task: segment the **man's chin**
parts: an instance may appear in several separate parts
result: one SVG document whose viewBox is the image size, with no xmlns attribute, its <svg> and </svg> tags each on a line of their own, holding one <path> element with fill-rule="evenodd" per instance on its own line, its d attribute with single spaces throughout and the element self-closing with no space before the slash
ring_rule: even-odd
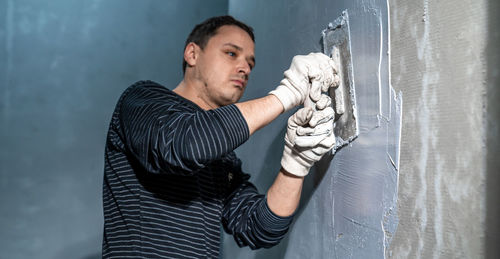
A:
<svg viewBox="0 0 500 259">
<path fill-rule="evenodd" d="M 238 94 L 224 100 L 223 103 L 224 103 L 223 106 L 224 106 L 236 103 L 241 99 L 242 95 L 243 94 Z"/>
</svg>

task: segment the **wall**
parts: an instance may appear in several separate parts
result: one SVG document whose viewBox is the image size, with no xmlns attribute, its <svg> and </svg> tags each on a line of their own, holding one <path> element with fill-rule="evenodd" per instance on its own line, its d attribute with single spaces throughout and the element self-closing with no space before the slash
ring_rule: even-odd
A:
<svg viewBox="0 0 500 259">
<path fill-rule="evenodd" d="M 391 8 L 391 55 L 392 83 L 395 88 L 402 91 L 404 96 L 401 153 L 401 168 L 398 199 L 399 215 L 399 226 L 390 249 L 393 258 L 481 258 L 485 256 L 485 232 L 494 225 L 486 224 L 486 211 L 490 209 L 498 210 L 498 196 L 486 206 L 486 183 L 488 179 L 498 182 L 492 176 L 500 171 L 486 168 L 487 151 L 494 156 L 498 155 L 498 135 L 488 137 L 496 147 L 487 148 L 486 138 L 495 125 L 498 131 L 498 118 L 489 121 L 494 125 L 487 125 L 486 118 L 491 115 L 486 110 L 486 96 L 494 87 L 487 88 L 488 55 L 498 56 L 498 50 L 486 50 L 489 35 L 498 29 L 488 30 L 488 2 L 467 0 L 455 1 L 410 1 L 390 0 L 389 4 Z M 497 101 L 487 103 L 496 105 Z"/>
<path fill-rule="evenodd" d="M 229 13 L 252 25 L 256 30 L 257 65 L 252 74 L 244 99 L 258 98 L 275 87 L 294 55 L 321 51 L 320 32 L 344 10 L 351 10 L 354 49 L 367 55 L 358 55 L 356 78 L 365 82 L 357 84 L 359 106 L 364 108 L 362 136 L 350 146 L 340 151 L 332 161 L 325 160 L 307 177 L 302 200 L 293 228 L 283 242 L 275 248 L 256 251 L 237 248 L 231 236 L 225 236 L 225 258 L 416 258 L 499 258 L 499 143 L 500 93 L 499 88 L 500 2 L 493 0 L 428 1 L 390 0 L 387 9 L 384 1 L 315 1 L 313 5 L 295 1 L 187 1 L 66 1 L 0 0 L 0 205 L 0 258 L 100 258 L 102 223 L 101 192 L 104 140 L 110 116 L 116 100 L 124 88 L 138 79 L 152 79 L 173 88 L 181 78 L 182 45 L 192 26 L 207 17 Z M 400 164 L 397 181 L 369 184 L 370 166 L 359 161 L 355 174 L 340 174 L 331 165 L 363 154 L 372 161 L 378 156 L 370 148 L 387 148 L 388 128 L 397 129 L 397 124 L 380 125 L 375 132 L 386 135 L 368 137 L 372 124 L 381 122 L 377 113 L 367 108 L 380 103 L 366 99 L 377 84 L 367 84 L 374 76 L 381 75 L 381 86 L 388 90 L 389 82 L 403 97 L 401 113 L 402 122 Z M 270 186 L 279 168 L 287 113 L 257 133 L 237 151 L 245 168 L 262 193 Z M 377 213 L 371 213 L 373 221 L 345 221 L 344 215 L 360 215 L 354 208 L 366 208 L 368 212 L 390 208 L 396 191 L 397 186 L 397 204 L 387 220 L 393 224 L 382 234 L 382 223 L 369 235 L 367 225 L 381 223 Z M 390 61 L 387 55 L 374 54 L 370 46 L 390 46 Z M 359 231 L 338 232 L 344 226 L 360 226 Z M 350 178 L 357 188 L 343 189 Z M 385 190 L 386 203 L 376 203 L 384 199 L 375 195 Z M 391 92 L 375 92 L 389 101 Z M 381 21 L 359 19 L 382 17 Z M 385 158 L 377 165 L 388 165 Z M 367 148 L 365 154 L 356 148 Z"/>
<path fill-rule="evenodd" d="M 186 37 L 194 25 L 209 16 L 227 14 L 227 1 L 133 1 L 129 0 L 95 1 L 56 0 L 50 1 L 9 0 L 0 2 L 0 215 L 0 258 L 100 258 L 102 234 L 102 197 L 103 153 L 108 123 L 116 101 L 122 90 L 137 80 L 146 79 L 155 80 L 172 88 L 181 80 L 182 49 Z"/>
<path fill-rule="evenodd" d="M 278 246 L 268 250 L 253 251 L 237 248 L 231 237 L 225 236 L 224 258 L 383 258 L 398 223 L 396 203 L 399 159 L 399 139 L 402 98 L 389 85 L 388 32 L 388 10 L 386 1 L 316 1 L 312 4 L 299 1 L 229 1 L 229 13 L 253 26 L 256 32 L 256 65 L 246 92 L 246 99 L 261 96 L 275 87 L 282 77 L 283 71 L 287 69 L 293 56 L 321 50 L 321 31 L 342 14 L 342 10 L 348 10 L 351 33 L 351 43 L 360 135 L 352 144 L 343 148 L 332 157 L 326 156 L 306 179 L 300 207 L 296 214 L 294 223 L 288 235 Z M 261 191 L 265 192 L 272 182 L 280 166 L 279 162 L 283 148 L 283 138 L 288 114 L 281 116 L 270 125 L 256 134 L 238 150 L 245 170 L 253 175 L 253 180 Z"/>
</svg>

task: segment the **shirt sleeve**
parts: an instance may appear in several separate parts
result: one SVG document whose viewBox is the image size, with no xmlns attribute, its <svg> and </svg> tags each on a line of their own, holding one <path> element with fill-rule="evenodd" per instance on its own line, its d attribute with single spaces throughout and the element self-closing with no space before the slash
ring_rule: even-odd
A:
<svg viewBox="0 0 500 259">
<path fill-rule="evenodd" d="M 286 234 L 293 219 L 293 215 L 286 217 L 281 217 L 273 213 L 268 206 L 266 197 L 258 192 L 255 186 L 246 180 L 250 177 L 246 174 L 242 174 L 244 175 L 243 181 L 240 185 L 228 198 L 223 209 L 222 222 L 224 229 L 228 234 L 232 234 L 239 247 L 248 246 L 252 249 L 265 248 L 271 247 L 279 243 Z"/>
<path fill-rule="evenodd" d="M 207 164 L 233 150 L 246 141 L 249 137 L 248 125 L 238 108 L 234 104 L 207 111 L 201 109 L 188 101 L 159 85 L 137 86 L 123 97 L 120 107 L 119 117 L 126 149 L 148 172 L 157 173 L 191 174 L 206 166 Z"/>
</svg>

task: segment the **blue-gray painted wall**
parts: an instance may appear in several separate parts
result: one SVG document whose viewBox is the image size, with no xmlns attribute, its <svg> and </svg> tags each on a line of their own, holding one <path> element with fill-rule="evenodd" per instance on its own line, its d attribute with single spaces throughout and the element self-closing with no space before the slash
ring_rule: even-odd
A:
<svg viewBox="0 0 500 259">
<path fill-rule="evenodd" d="M 55 0 L 47 1 L 25 0 L 7 0 L 0 3 L 0 258 L 100 258 L 102 235 L 102 200 L 103 155 L 108 123 L 116 101 L 124 88 L 137 80 L 148 79 L 162 83 L 172 89 L 182 78 L 181 62 L 184 41 L 194 25 L 211 16 L 226 14 L 228 3 L 224 0 L 211 1 L 193 0 L 146 1 L 116 0 L 99 1 Z"/>
<path fill-rule="evenodd" d="M 246 98 L 260 97 L 277 86 L 294 55 L 322 52 L 321 32 L 347 9 L 349 16 L 354 79 L 356 94 L 360 135 L 352 144 L 341 149 L 333 156 L 325 156 L 306 178 L 300 206 L 295 216 L 294 223 L 285 239 L 276 247 L 254 251 L 247 248 L 241 249 L 236 246 L 231 236 L 225 236 L 224 258 L 385 258 L 386 249 L 397 226 L 397 193 L 401 108 L 401 97 L 389 86 L 388 9 L 386 1 L 317 1 L 313 3 L 300 1 L 255 1 L 229 0 L 229 13 L 253 26 L 256 32 L 256 57 L 257 63 L 247 87 Z M 271 124 L 254 135 L 250 140 L 237 150 L 243 162 L 243 169 L 253 175 L 253 180 L 261 192 L 265 192 L 272 183 L 280 167 L 286 121 L 291 112 L 281 116 Z"/>
</svg>

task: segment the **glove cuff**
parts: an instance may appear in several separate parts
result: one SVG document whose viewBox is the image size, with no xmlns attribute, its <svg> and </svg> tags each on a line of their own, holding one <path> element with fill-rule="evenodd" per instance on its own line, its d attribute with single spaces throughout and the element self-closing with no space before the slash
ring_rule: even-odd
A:
<svg viewBox="0 0 500 259">
<path fill-rule="evenodd" d="M 293 108 L 297 104 L 294 104 L 293 100 L 295 99 L 293 93 L 288 89 L 282 85 L 279 85 L 276 89 L 268 93 L 277 97 L 283 106 L 284 108 L 284 112 L 286 112 Z"/>
<path fill-rule="evenodd" d="M 313 164 L 314 163 L 303 158 L 296 152 L 287 145 L 285 144 L 282 158 L 281 163 L 282 168 L 291 174 L 302 177 L 307 175 L 309 171 Z"/>
</svg>

